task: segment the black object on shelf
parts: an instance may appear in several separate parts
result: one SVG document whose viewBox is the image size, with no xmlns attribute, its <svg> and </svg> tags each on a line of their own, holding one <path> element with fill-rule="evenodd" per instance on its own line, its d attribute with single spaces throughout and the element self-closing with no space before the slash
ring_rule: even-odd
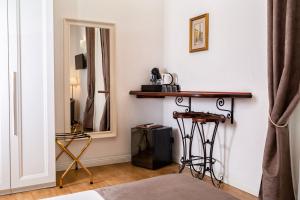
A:
<svg viewBox="0 0 300 200">
<path fill-rule="evenodd" d="M 141 91 L 144 92 L 162 92 L 163 88 L 163 85 L 142 85 L 141 87 Z M 180 85 L 176 85 L 177 89 L 177 91 L 180 91 L 181 90 Z"/>
<path fill-rule="evenodd" d="M 141 88 L 142 91 L 145 92 L 161 92 L 162 90 L 162 85 L 142 85 Z"/>
<path fill-rule="evenodd" d="M 172 163 L 172 128 L 163 126 L 156 128 L 157 127 L 151 128 L 142 128 L 138 127 L 132 128 L 131 133 L 131 144 L 132 164 L 138 166 L 149 169 L 157 169 Z"/>
</svg>

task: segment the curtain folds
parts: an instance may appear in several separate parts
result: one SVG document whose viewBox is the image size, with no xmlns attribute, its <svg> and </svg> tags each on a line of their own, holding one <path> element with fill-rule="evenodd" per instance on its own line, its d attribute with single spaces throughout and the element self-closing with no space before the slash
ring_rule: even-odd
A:
<svg viewBox="0 0 300 200">
<path fill-rule="evenodd" d="M 93 130 L 94 107 L 95 86 L 95 28 L 91 27 L 87 27 L 86 30 L 86 35 L 87 55 L 87 86 L 88 96 L 86 102 L 85 110 L 84 113 L 83 126 L 84 130 Z"/>
<path fill-rule="evenodd" d="M 110 40 L 109 29 L 100 28 L 101 45 L 102 51 L 102 70 L 104 81 L 104 87 L 106 92 L 105 95 L 105 103 L 103 112 L 100 123 L 100 131 L 109 131 L 110 129 L 110 80 Z"/>
<path fill-rule="evenodd" d="M 263 173 L 260 190 L 259 198 L 262 200 L 295 200 L 292 182 L 289 135 L 289 130 L 287 124 L 290 116 L 300 100 L 299 90 L 300 78 L 300 0 L 268 0 L 268 76 L 269 98 L 269 108 L 270 116 L 264 154 L 263 165 Z"/>
</svg>

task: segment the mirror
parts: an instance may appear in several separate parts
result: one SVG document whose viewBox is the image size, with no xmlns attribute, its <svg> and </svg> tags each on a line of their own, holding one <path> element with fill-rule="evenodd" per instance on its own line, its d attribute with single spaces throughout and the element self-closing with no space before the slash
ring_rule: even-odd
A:
<svg viewBox="0 0 300 200">
<path fill-rule="evenodd" d="M 113 68 L 114 58 L 113 52 L 114 42 L 114 24 L 97 23 L 73 20 L 65 20 L 65 76 L 65 132 L 73 132 L 82 131 L 90 133 L 106 133 L 115 134 L 113 130 L 116 122 L 114 104 L 114 87 L 113 80 L 114 72 Z"/>
</svg>

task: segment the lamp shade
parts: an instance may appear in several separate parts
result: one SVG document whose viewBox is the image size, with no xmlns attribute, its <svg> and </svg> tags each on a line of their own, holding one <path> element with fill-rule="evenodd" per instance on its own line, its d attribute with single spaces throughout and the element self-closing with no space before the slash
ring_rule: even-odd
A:
<svg viewBox="0 0 300 200">
<path fill-rule="evenodd" d="M 74 86 L 77 85 L 78 85 L 78 81 L 76 77 L 70 77 L 70 85 Z"/>
</svg>

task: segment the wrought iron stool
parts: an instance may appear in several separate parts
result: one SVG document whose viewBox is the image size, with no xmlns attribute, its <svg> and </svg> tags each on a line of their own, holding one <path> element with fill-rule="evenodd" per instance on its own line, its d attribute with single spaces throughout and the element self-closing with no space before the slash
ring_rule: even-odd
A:
<svg viewBox="0 0 300 200">
<path fill-rule="evenodd" d="M 91 172 L 81 163 L 79 159 L 91 143 L 93 138 L 89 135 L 83 132 L 77 132 L 73 133 L 57 133 L 56 136 L 56 142 L 62 151 L 57 155 L 56 160 L 58 160 L 63 153 L 66 153 L 73 161 L 65 171 L 61 177 L 60 176 L 59 185 L 61 189 L 63 186 L 63 181 L 64 177 L 68 174 L 74 165 L 75 165 L 75 170 L 78 170 L 78 164 L 90 177 L 90 184 L 93 184 L 93 176 Z M 76 140 L 84 139 L 88 139 L 78 155 L 76 157 L 68 148 L 72 142 Z M 63 142 L 66 141 L 66 143 Z"/>
<path fill-rule="evenodd" d="M 204 158 L 200 156 L 196 156 L 192 155 L 192 142 L 194 134 L 193 130 L 192 129 L 190 133 L 187 133 L 184 120 L 187 119 L 193 120 L 191 119 L 203 113 L 198 112 L 174 112 L 173 114 L 173 118 L 176 119 L 179 129 L 179 131 L 181 136 L 183 149 L 183 155 L 180 160 L 181 164 L 179 171 L 180 174 L 183 171 L 186 166 L 190 167 L 191 172 L 194 177 L 194 175 L 192 169 L 194 166 L 198 166 L 202 163 L 196 163 L 194 162 L 199 161 L 203 159 Z M 193 123 L 192 126 L 193 128 Z"/>
<path fill-rule="evenodd" d="M 203 151 L 203 162 L 201 166 L 201 171 L 197 171 L 200 179 L 203 179 L 207 171 L 208 172 L 210 173 L 211 180 L 214 186 L 220 186 L 223 181 L 223 176 L 222 176 L 218 179 L 215 174 L 214 172 L 213 165 L 215 164 L 216 160 L 213 156 L 214 143 L 220 121 L 223 124 L 226 120 L 225 116 L 221 115 L 214 114 L 208 113 L 203 113 L 203 115 L 197 116 L 192 118 L 192 132 L 193 136 L 196 128 L 196 126 L 200 135 Z M 213 132 L 211 138 L 206 138 L 205 135 L 203 125 L 207 123 L 213 123 L 215 124 Z"/>
<path fill-rule="evenodd" d="M 182 141 L 183 147 L 183 155 L 181 159 L 181 166 L 179 172 L 180 174 L 186 166 L 189 166 L 192 175 L 201 179 L 205 178 L 205 173 L 209 171 L 212 182 L 214 186 L 218 185 L 219 187 L 222 182 L 223 177 L 219 178 L 221 179 L 216 178 L 213 168 L 213 164 L 217 161 L 213 157 L 213 149 L 216 135 L 219 123 L 222 122 L 222 124 L 226 120 L 225 116 L 215 114 L 199 112 L 187 112 L 183 113 L 175 112 L 173 114 L 173 118 L 175 118 L 178 124 L 179 130 L 181 134 Z M 197 155 L 193 155 L 192 150 L 193 140 L 196 128 L 199 132 L 200 137 L 202 145 L 203 156 Z M 205 138 L 204 130 L 203 125 L 207 123 L 215 123 L 214 131 L 210 139 Z M 191 133 L 189 134 L 186 133 L 184 119 L 192 119 L 192 124 Z M 189 140 L 189 147 L 187 144 L 187 140 Z M 208 149 L 206 145 L 211 145 Z M 208 155 L 208 150 L 210 151 Z"/>
</svg>

